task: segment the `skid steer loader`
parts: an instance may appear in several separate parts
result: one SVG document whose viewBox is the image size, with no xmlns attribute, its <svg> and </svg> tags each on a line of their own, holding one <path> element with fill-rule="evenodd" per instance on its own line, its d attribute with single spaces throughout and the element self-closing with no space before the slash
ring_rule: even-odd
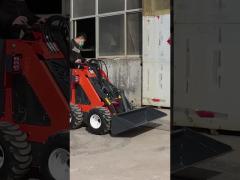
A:
<svg viewBox="0 0 240 180">
<path fill-rule="evenodd" d="M 69 180 L 69 112 L 70 112 L 68 103 L 69 97 L 69 70 L 66 60 L 66 54 L 68 50 L 66 43 L 58 44 L 57 40 L 60 42 L 68 41 L 63 37 L 68 36 L 68 21 L 64 18 L 60 16 L 49 17 L 45 25 L 28 28 L 23 26 L 17 28 L 24 34 L 20 39 L 12 39 L 0 40 L 0 134 L 0 180 L 17 179 L 28 179 L 27 175 L 31 167 L 39 167 L 42 175 L 41 179 L 51 180 L 60 179 Z"/>
<path fill-rule="evenodd" d="M 103 71 L 104 64 L 107 71 L 107 67 L 103 60 L 97 59 L 92 59 L 79 64 L 78 68 L 72 69 L 71 97 L 71 127 L 74 129 L 80 127 L 84 122 L 87 126 L 87 130 L 92 133 L 98 135 L 105 134 L 109 132 L 113 135 L 117 135 L 148 123 L 148 122 L 162 117 L 166 115 L 166 114 L 160 111 L 150 107 L 146 107 L 138 109 L 134 109 L 129 102 L 124 93 L 124 91 L 118 89 L 109 81 L 108 77 L 108 73 Z M 80 111 L 82 111 L 84 115 L 80 114 Z"/>
</svg>

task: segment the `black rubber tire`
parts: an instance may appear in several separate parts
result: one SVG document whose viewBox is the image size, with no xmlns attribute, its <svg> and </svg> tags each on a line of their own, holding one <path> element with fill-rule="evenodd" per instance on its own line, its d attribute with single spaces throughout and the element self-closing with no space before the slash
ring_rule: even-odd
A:
<svg viewBox="0 0 240 180">
<path fill-rule="evenodd" d="M 87 129 L 90 133 L 98 135 L 103 135 L 109 133 L 111 126 L 111 122 L 112 116 L 109 110 L 103 107 L 98 107 L 100 108 L 96 108 L 90 111 L 87 118 Z M 101 126 L 97 129 L 92 127 L 90 121 L 90 119 L 92 115 L 98 115 L 100 118 L 101 122 Z"/>
<path fill-rule="evenodd" d="M 80 108 L 76 105 L 71 104 L 70 107 L 70 128 L 72 129 L 76 129 L 80 128 L 83 122 L 83 112 L 79 109 Z"/>
<path fill-rule="evenodd" d="M 30 143 L 28 143 L 27 139 L 27 135 L 23 132 L 21 131 L 17 125 L 13 125 L 9 123 L 5 122 L 0 122 L 0 146 L 2 147 L 5 159 L 3 163 L 3 166 L 0 167 L 0 174 L 1 180 L 16 179 L 25 179 L 30 169 L 32 161 L 31 147 Z"/>
<path fill-rule="evenodd" d="M 63 132 L 65 133 L 61 133 L 49 139 L 48 143 L 46 145 L 46 149 L 43 156 L 43 160 L 40 167 L 41 179 L 42 180 L 56 180 L 51 173 L 49 166 L 49 160 L 50 156 L 54 151 L 58 149 L 62 149 L 68 151 L 69 155 L 68 164 L 70 167 L 70 149 L 69 145 L 70 139 L 69 134 L 70 136 L 69 132 Z M 65 178 L 64 180 L 68 180 L 71 178 L 67 177 L 69 178 Z M 57 171 L 59 172 L 58 169 Z"/>
</svg>

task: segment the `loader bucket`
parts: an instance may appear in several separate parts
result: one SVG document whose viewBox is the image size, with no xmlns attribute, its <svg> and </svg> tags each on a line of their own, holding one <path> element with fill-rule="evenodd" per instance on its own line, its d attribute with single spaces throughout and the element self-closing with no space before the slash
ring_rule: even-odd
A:
<svg viewBox="0 0 240 180">
<path fill-rule="evenodd" d="M 166 114 L 158 110 L 154 109 L 150 107 L 144 107 L 146 108 L 142 108 L 134 110 L 119 114 L 118 115 L 113 117 L 112 119 L 111 126 L 111 134 L 113 135 L 117 135 L 121 133 L 125 132 L 143 125 L 148 123 L 150 121 L 155 120 L 162 117 L 166 116 Z"/>
<path fill-rule="evenodd" d="M 171 136 L 172 136 L 173 141 L 171 141 L 171 171 L 173 175 L 178 172 L 184 169 L 193 165 L 194 164 L 202 161 L 228 152 L 232 150 L 232 149 L 229 145 L 222 143 L 207 136 L 193 131 L 189 129 L 185 128 L 183 129 L 177 130 L 173 132 Z"/>
</svg>

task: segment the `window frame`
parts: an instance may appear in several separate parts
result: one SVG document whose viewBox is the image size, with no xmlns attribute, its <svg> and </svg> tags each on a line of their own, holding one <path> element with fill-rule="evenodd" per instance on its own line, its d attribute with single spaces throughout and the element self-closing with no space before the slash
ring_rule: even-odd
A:
<svg viewBox="0 0 240 180">
<path fill-rule="evenodd" d="M 140 54 L 132 55 L 128 55 L 127 52 L 128 52 L 127 47 L 128 47 L 127 44 L 127 15 L 130 13 L 143 13 L 143 8 L 131 9 L 127 9 L 127 0 L 124 0 L 124 10 L 120 11 L 111 12 L 103 13 L 99 13 L 99 6 L 98 1 L 100 0 L 95 0 L 95 15 L 84 16 L 80 17 L 73 17 L 73 0 L 70 0 L 70 27 L 71 31 L 70 35 L 71 37 L 72 38 L 76 36 L 77 28 L 77 21 L 80 20 L 92 18 L 95 18 L 95 38 L 96 36 L 95 43 L 95 52 L 96 58 L 110 58 L 108 59 L 116 58 L 116 57 L 121 59 L 122 58 L 141 58 L 142 56 L 142 51 Z M 100 18 L 105 17 L 115 16 L 116 15 L 124 15 L 124 54 L 122 55 L 104 56 L 100 56 L 99 53 L 99 32 L 100 26 L 99 22 Z M 141 24 L 143 24 L 142 21 Z"/>
</svg>

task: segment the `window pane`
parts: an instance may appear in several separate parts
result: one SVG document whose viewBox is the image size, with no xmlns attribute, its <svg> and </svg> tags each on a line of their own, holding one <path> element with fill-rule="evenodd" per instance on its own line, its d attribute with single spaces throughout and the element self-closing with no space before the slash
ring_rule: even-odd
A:
<svg viewBox="0 0 240 180">
<path fill-rule="evenodd" d="M 125 0 L 99 0 L 99 13 L 103 13 L 112 12 L 125 10 L 124 9 Z"/>
<path fill-rule="evenodd" d="M 130 13 L 128 14 L 127 15 L 127 54 L 130 55 L 137 55 L 142 54 L 142 13 Z"/>
<path fill-rule="evenodd" d="M 87 40 L 84 45 L 82 50 L 81 53 L 84 58 L 95 58 L 95 18 L 87 18 L 89 19 L 85 19 L 77 20 L 77 34 L 81 33 L 85 33 L 87 36 Z"/>
<path fill-rule="evenodd" d="M 118 15 L 116 16 L 104 17 L 100 18 L 99 23 L 99 55 L 102 56 L 120 55 L 124 55 L 124 15 Z"/>
<path fill-rule="evenodd" d="M 137 9 L 142 8 L 142 0 L 127 0 L 127 9 Z"/>
<path fill-rule="evenodd" d="M 84 16 L 95 15 L 95 0 L 73 0 L 73 17 L 75 18 Z"/>
</svg>

